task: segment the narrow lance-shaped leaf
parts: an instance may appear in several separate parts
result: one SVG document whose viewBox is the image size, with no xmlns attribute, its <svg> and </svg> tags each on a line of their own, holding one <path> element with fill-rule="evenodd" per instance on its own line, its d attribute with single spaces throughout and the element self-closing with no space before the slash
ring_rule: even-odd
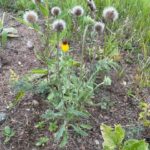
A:
<svg viewBox="0 0 150 150">
<path fill-rule="evenodd" d="M 62 148 L 68 143 L 68 132 L 66 130 L 63 135 L 63 138 L 59 146 Z"/>
<path fill-rule="evenodd" d="M 46 69 L 34 69 L 30 71 L 32 72 L 30 73 L 35 74 L 40 74 L 47 75 L 48 74 L 48 70 Z"/>
<path fill-rule="evenodd" d="M 58 142 L 60 139 L 63 135 L 66 130 L 66 122 L 64 122 L 64 123 L 60 128 L 55 134 L 55 138 Z"/>
<path fill-rule="evenodd" d="M 74 125 L 72 125 L 73 129 L 79 134 L 82 136 L 88 136 L 88 134 L 83 130 L 79 127 Z"/>
<path fill-rule="evenodd" d="M 3 31 L 2 34 L 2 47 L 5 48 L 6 47 L 7 39 L 7 32 Z"/>
<path fill-rule="evenodd" d="M 44 17 L 48 17 L 49 15 L 49 11 L 46 6 L 45 8 L 43 4 L 40 4 L 38 5 L 40 10 L 42 13 Z"/>
</svg>

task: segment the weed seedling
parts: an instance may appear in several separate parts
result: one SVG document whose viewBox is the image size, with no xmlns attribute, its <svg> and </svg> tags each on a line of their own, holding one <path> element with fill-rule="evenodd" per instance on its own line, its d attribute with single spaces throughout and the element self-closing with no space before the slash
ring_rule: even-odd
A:
<svg viewBox="0 0 150 150">
<path fill-rule="evenodd" d="M 16 133 L 12 130 L 14 129 L 12 129 L 8 126 L 5 126 L 4 130 L 3 131 L 3 135 L 5 138 L 4 143 L 7 144 L 10 140 L 15 134 Z"/>
</svg>

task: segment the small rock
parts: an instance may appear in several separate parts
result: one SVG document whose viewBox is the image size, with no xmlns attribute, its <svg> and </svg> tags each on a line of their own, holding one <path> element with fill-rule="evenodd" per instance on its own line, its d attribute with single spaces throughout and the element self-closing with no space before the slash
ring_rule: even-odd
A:
<svg viewBox="0 0 150 150">
<path fill-rule="evenodd" d="M 22 67 L 23 67 L 23 64 L 19 61 L 18 60 L 18 65 Z"/>
<path fill-rule="evenodd" d="M 37 150 L 37 148 L 32 148 L 32 150 Z"/>
<path fill-rule="evenodd" d="M 31 110 L 28 108 L 25 110 L 29 112 Z"/>
<path fill-rule="evenodd" d="M 0 112 L 0 124 L 1 124 L 5 121 L 7 116 L 6 113 Z"/>
<path fill-rule="evenodd" d="M 95 140 L 95 144 L 98 145 L 100 144 L 98 140 Z"/>
<path fill-rule="evenodd" d="M 39 102 L 37 100 L 33 100 L 32 103 L 32 105 L 36 107 L 39 106 Z"/>
<path fill-rule="evenodd" d="M 128 84 L 126 83 L 128 82 L 124 81 L 123 80 L 122 85 L 126 86 Z"/>
<path fill-rule="evenodd" d="M 32 50 L 34 47 L 33 43 L 30 41 L 28 41 L 27 44 L 27 48 L 30 50 Z"/>
</svg>

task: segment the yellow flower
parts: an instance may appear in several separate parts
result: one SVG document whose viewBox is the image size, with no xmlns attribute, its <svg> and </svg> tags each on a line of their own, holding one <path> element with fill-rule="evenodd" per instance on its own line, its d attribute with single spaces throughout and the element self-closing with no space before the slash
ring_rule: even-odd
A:
<svg viewBox="0 0 150 150">
<path fill-rule="evenodd" d="M 16 74 L 14 70 L 10 69 L 10 81 L 15 82 L 19 80 L 19 76 Z"/>
<path fill-rule="evenodd" d="M 60 46 L 61 50 L 64 52 L 68 52 L 69 50 L 69 44 L 66 40 L 62 42 Z"/>
</svg>

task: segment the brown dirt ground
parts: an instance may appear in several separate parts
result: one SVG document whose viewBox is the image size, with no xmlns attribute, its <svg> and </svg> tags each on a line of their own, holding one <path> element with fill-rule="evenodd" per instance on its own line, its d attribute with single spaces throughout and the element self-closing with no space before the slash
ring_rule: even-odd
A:
<svg viewBox="0 0 150 150">
<path fill-rule="evenodd" d="M 11 111 L 7 109 L 9 102 L 13 100 L 14 94 L 11 90 L 9 82 L 10 69 L 16 70 L 14 71 L 21 76 L 22 75 L 32 68 L 40 66 L 40 63 L 36 59 L 33 51 L 28 49 L 26 45 L 27 41 L 30 40 L 34 42 L 35 48 L 39 48 L 39 41 L 35 33 L 30 29 L 18 23 L 8 16 L 5 21 L 7 26 L 14 26 L 18 30 L 19 34 L 19 38 L 8 39 L 7 48 L 3 52 L 1 56 L 3 59 L 3 71 L 0 75 L 0 112 L 6 112 L 8 116 L 7 120 L 0 126 L 0 150 L 59 150 L 58 144 L 53 142 L 53 134 L 45 130 L 39 130 L 34 127 L 35 123 L 39 121 L 39 116 L 45 111 L 46 105 L 43 101 L 38 98 L 31 95 L 26 96 L 20 103 L 20 104 Z M 100 102 L 101 98 L 106 97 L 115 104 L 108 110 L 103 110 L 99 107 L 88 108 L 89 112 L 91 112 L 92 116 L 88 121 L 93 127 L 91 131 L 89 131 L 89 137 L 80 137 L 75 135 L 70 131 L 70 135 L 69 144 L 63 149 L 68 150 L 98 150 L 102 149 L 102 138 L 99 127 L 101 123 L 105 123 L 111 125 L 118 123 L 122 124 L 123 126 L 127 126 L 131 124 L 136 124 L 138 117 L 138 110 L 137 105 L 138 101 L 133 98 L 127 96 L 127 90 L 134 87 L 135 94 L 136 94 L 139 100 L 145 98 L 149 97 L 149 89 L 143 89 L 142 92 L 134 82 L 134 77 L 136 73 L 136 63 L 133 61 L 132 65 L 125 62 L 126 58 L 128 59 L 135 60 L 134 56 L 130 56 L 127 52 L 122 52 L 123 59 L 120 63 L 123 68 L 126 68 L 124 75 L 122 78 L 117 77 L 116 72 L 112 71 L 111 73 L 112 81 L 113 81 L 112 86 L 108 87 L 101 88 L 96 94 L 94 102 Z M 2 135 L 2 129 L 7 125 L 12 127 L 16 133 L 15 135 L 7 145 L 2 144 L 4 139 Z M 35 143 L 39 137 L 44 136 L 42 135 L 47 135 L 51 139 L 49 143 L 43 147 L 37 148 L 35 145 Z M 34 99 L 39 102 L 39 106 L 34 106 L 33 103 Z M 99 140 L 99 144 L 95 144 L 95 140 Z M 123 81 L 126 81 L 127 85 L 123 85 Z M 2 15 L 2 11 L 0 11 L 0 16 Z"/>
</svg>

